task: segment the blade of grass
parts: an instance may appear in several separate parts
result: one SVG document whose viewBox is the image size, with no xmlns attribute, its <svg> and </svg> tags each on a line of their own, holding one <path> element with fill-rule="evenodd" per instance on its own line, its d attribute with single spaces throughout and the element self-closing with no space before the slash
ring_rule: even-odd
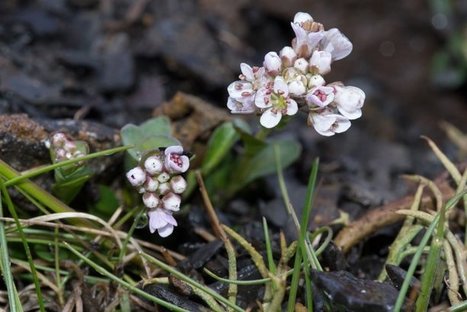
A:
<svg viewBox="0 0 467 312">
<path fill-rule="evenodd" d="M 165 301 L 154 296 L 153 296 L 146 292 L 138 288 L 119 278 L 103 268 L 103 267 L 94 262 L 83 255 L 81 253 L 65 242 L 65 247 L 82 260 L 94 269 L 99 273 L 114 281 L 122 286 L 144 298 L 160 305 L 173 311 L 190 312 L 182 308 L 178 307 L 171 303 Z"/>
<path fill-rule="evenodd" d="M 428 228 L 423 237 L 412 260 L 401 288 L 393 311 L 397 312 L 401 311 L 402 306 L 408 290 L 409 288 L 410 282 L 413 276 L 421 256 L 423 252 L 426 245 L 439 221 L 440 217 L 439 211 L 434 218 L 433 221 Z M 448 211 L 457 204 L 457 203 L 467 192 L 467 191 L 457 194 L 446 203 L 446 211 Z"/>
<path fill-rule="evenodd" d="M 189 277 L 178 271 L 172 267 L 157 259 L 145 253 L 141 253 L 141 256 L 150 262 L 156 265 L 165 271 L 166 271 L 193 287 L 199 288 L 201 290 L 210 295 L 220 302 L 231 308 L 236 311 L 240 312 L 244 312 L 244 310 L 238 306 L 234 304 L 210 288 L 203 285 Z"/>
<path fill-rule="evenodd" d="M 269 271 L 273 274 L 277 273 L 276 272 L 276 266 L 274 262 L 272 250 L 267 221 L 265 217 L 262 218 L 263 224 L 263 228 L 265 241 L 266 251 L 268 261 L 268 265 Z"/>
<path fill-rule="evenodd" d="M 23 311 L 20 302 L 18 294 L 15 286 L 10 268 L 10 259 L 8 249 L 8 243 L 6 238 L 4 226 L 4 222 L 0 220 L 0 267 L 7 291 L 8 298 L 11 311 Z M 3 203 L 1 195 L 0 198 L 0 217 L 3 217 Z M 0 182 L 3 186 L 3 183 L 0 179 Z"/>
<path fill-rule="evenodd" d="M 317 157 L 313 162 L 313 163 L 308 181 L 307 193 L 306 194 L 305 204 L 300 222 L 300 234 L 298 238 L 298 247 L 295 256 L 294 268 L 295 270 L 292 276 L 292 280 L 290 288 L 289 299 L 287 306 L 287 311 L 291 312 L 294 311 L 295 303 L 297 297 L 298 283 L 300 272 L 301 259 L 302 255 L 306 255 L 305 238 L 310 218 L 311 209 L 313 204 L 313 196 L 316 184 L 316 179 L 318 174 L 319 161 Z M 311 301 L 307 303 L 310 304 L 308 308 L 313 310 L 313 305 Z M 304 265 L 307 266 L 307 263 Z"/>
<path fill-rule="evenodd" d="M 5 182 L 5 188 L 22 182 L 28 179 L 48 172 L 61 167 L 73 164 L 78 162 L 100 157 L 107 156 L 120 152 L 127 150 L 134 146 L 122 146 L 115 148 L 106 150 L 90 154 L 80 157 L 74 159 L 68 160 L 45 166 L 30 170 L 20 175 L 10 179 Z M 0 166 L 0 173 L 2 173 L 2 169 Z"/>
<path fill-rule="evenodd" d="M 23 231 L 23 228 L 20 222 L 14 206 L 12 202 L 8 192 L 3 181 L 0 181 L 0 185 L 1 191 L 7 207 L 10 213 L 14 219 L 19 234 L 27 257 L 36 291 L 39 308 L 40 312 L 45 312 L 44 299 L 42 295 L 41 286 L 33 260 L 29 246 L 27 240 Z"/>
</svg>

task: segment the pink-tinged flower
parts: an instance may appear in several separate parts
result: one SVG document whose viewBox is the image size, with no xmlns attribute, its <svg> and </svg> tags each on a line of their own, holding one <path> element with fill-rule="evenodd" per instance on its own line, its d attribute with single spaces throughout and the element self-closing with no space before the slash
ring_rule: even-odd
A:
<svg viewBox="0 0 467 312">
<path fill-rule="evenodd" d="M 157 230 L 159 235 L 162 237 L 166 237 L 173 233 L 174 226 L 177 226 L 177 222 L 170 212 L 163 209 L 160 208 L 152 210 L 148 211 L 149 223 L 149 229 L 152 234 Z"/>
<path fill-rule="evenodd" d="M 282 65 L 286 68 L 292 66 L 297 58 L 297 56 L 293 48 L 289 46 L 284 46 L 286 47 L 282 48 L 279 54 L 282 62 Z"/>
<path fill-rule="evenodd" d="M 336 90 L 334 102 L 335 102 L 340 113 L 348 119 L 353 120 L 361 117 L 362 113 L 361 109 L 363 106 L 365 98 L 365 93 L 360 89 L 356 87 L 350 86 L 346 86 L 342 87 L 340 86 L 336 86 L 335 89 Z"/>
<path fill-rule="evenodd" d="M 332 60 L 339 60 L 344 58 L 350 54 L 352 50 L 353 46 L 349 39 L 344 35 L 336 28 L 332 28 L 324 32 L 324 37 L 322 41 L 323 50 L 329 52 L 332 56 Z"/>
<path fill-rule="evenodd" d="M 136 167 L 127 172 L 126 176 L 131 185 L 135 187 L 140 186 L 146 181 L 146 174 L 143 169 L 139 167 Z"/>
<path fill-rule="evenodd" d="M 236 100 L 231 97 L 229 97 L 227 102 L 227 106 L 231 111 L 231 113 L 238 114 L 250 114 L 256 112 L 256 108 L 254 104 L 254 99 L 251 97 L 242 101 L 240 101 Z"/>
<path fill-rule="evenodd" d="M 330 53 L 326 51 L 316 51 L 318 50 L 314 51 L 310 60 L 309 63 L 310 68 L 312 72 L 318 74 L 323 75 L 331 71 L 331 64 L 332 58 L 331 53 Z"/>
<path fill-rule="evenodd" d="M 259 90 L 255 100 L 255 105 L 264 111 L 260 119 L 260 124 L 267 128 L 273 128 L 279 123 L 283 115 L 292 115 L 296 114 L 298 110 L 298 106 L 294 99 L 289 98 L 289 92 L 287 84 L 281 76 L 275 78 L 273 87 L 265 87 Z"/>
<path fill-rule="evenodd" d="M 318 44 L 324 36 L 323 27 L 321 24 L 314 22 L 312 17 L 306 13 L 300 12 L 295 15 L 294 20 L 291 25 L 296 37 L 293 41 L 292 46 L 299 57 L 304 57 L 308 58 L 311 54 L 313 50 Z"/>
<path fill-rule="evenodd" d="M 147 192 L 143 194 L 143 202 L 146 207 L 151 208 L 155 208 L 159 205 L 160 201 L 158 196 L 154 193 L 150 192 Z"/>
<path fill-rule="evenodd" d="M 169 181 L 170 177 L 170 176 L 167 172 L 163 172 L 157 176 L 157 180 L 161 183 L 165 183 L 165 182 Z"/>
<path fill-rule="evenodd" d="M 323 112 L 317 113 L 310 112 L 308 119 L 308 123 L 313 125 L 314 129 L 321 135 L 326 136 L 332 136 L 337 133 L 342 133 L 349 129 L 352 123 L 345 117 L 338 114 L 328 113 L 324 110 Z"/>
<path fill-rule="evenodd" d="M 163 196 L 162 200 L 162 204 L 163 208 L 169 210 L 174 211 L 178 211 L 180 207 L 181 201 L 181 197 L 171 192 L 170 192 Z"/>
<path fill-rule="evenodd" d="M 162 172 L 163 168 L 163 163 L 159 156 L 155 155 L 147 158 L 144 163 L 144 166 L 147 173 L 152 176 L 158 174 Z"/>
<path fill-rule="evenodd" d="M 170 182 L 170 186 L 174 193 L 179 194 L 183 193 L 186 189 L 187 187 L 187 183 L 185 179 L 181 176 L 175 176 L 171 178 Z"/>
<path fill-rule="evenodd" d="M 242 80 L 238 80 L 238 81 L 233 82 L 229 85 L 227 89 L 230 97 L 237 101 L 242 102 L 242 103 L 246 100 L 250 99 L 255 96 L 255 91 L 253 88 L 253 84 L 249 81 Z"/>
<path fill-rule="evenodd" d="M 183 154 L 183 146 L 170 146 L 165 149 L 165 167 L 169 173 L 182 173 L 187 171 L 189 167 L 189 158 Z"/>
<path fill-rule="evenodd" d="M 319 86 L 314 88 L 306 95 L 306 101 L 309 107 L 311 108 L 316 107 L 323 108 L 330 104 L 334 99 L 334 89 L 331 87 L 323 86 Z"/>
<path fill-rule="evenodd" d="M 267 73 L 272 76 L 277 76 L 280 72 L 282 67 L 282 63 L 281 59 L 277 53 L 275 52 L 268 52 L 265 56 L 264 60 L 263 65 Z"/>
</svg>

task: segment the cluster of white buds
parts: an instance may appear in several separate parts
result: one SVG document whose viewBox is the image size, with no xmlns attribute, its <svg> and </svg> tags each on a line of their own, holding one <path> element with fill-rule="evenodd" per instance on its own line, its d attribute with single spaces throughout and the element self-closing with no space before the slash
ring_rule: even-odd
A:
<svg viewBox="0 0 467 312">
<path fill-rule="evenodd" d="M 266 53 L 262 67 L 253 67 L 244 63 L 240 64 L 241 71 L 240 80 L 231 83 L 228 87 L 229 98 L 227 104 L 232 113 L 245 114 L 261 114 L 260 121 L 261 125 L 267 128 L 272 128 L 278 125 L 283 115 L 295 115 L 299 109 L 308 112 L 308 126 L 312 125 L 319 134 L 329 136 L 346 131 L 351 125 L 350 121 L 359 118 L 362 114 L 361 109 L 365 99 L 365 94 L 361 89 L 351 86 L 345 86 L 340 82 L 326 83 L 322 76 L 330 72 L 332 62 L 343 58 L 350 54 L 353 44 L 336 28 L 325 30 L 323 25 L 314 21 L 312 17 L 306 13 L 299 12 L 295 16 L 291 25 L 296 37 L 292 40 L 292 44 L 283 48 L 279 53 L 273 52 Z"/>
<path fill-rule="evenodd" d="M 142 160 L 138 166 L 127 172 L 126 177 L 133 187 L 135 187 L 142 196 L 143 203 L 148 208 L 149 228 L 151 233 L 158 232 L 161 237 L 167 237 L 172 233 L 177 223 L 172 213 L 180 209 L 181 199 L 180 195 L 184 192 L 187 186 L 187 181 L 180 175 L 188 170 L 189 166 L 189 157 L 183 154 L 183 148 L 180 146 L 171 146 L 162 151 L 158 150 Z"/>
<path fill-rule="evenodd" d="M 56 132 L 58 133 L 53 134 L 51 138 L 45 142 L 47 148 L 51 149 L 53 152 L 53 161 L 58 162 L 68 160 L 75 159 L 79 157 L 85 156 L 84 152 L 78 148 L 77 144 L 65 134 L 60 132 Z"/>
</svg>

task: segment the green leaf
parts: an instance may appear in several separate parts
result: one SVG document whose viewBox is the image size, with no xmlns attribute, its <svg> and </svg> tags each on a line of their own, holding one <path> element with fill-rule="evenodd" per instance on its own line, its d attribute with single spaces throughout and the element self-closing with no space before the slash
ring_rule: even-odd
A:
<svg viewBox="0 0 467 312">
<path fill-rule="evenodd" d="M 232 147 L 236 142 L 240 138 L 232 122 L 225 122 L 214 131 L 208 143 L 207 149 L 205 154 L 201 168 L 203 174 L 208 175 L 224 158 L 226 154 L 230 152 Z"/>
<path fill-rule="evenodd" d="M 274 146 L 277 146 L 280 156 L 281 162 L 279 167 L 284 168 L 291 164 L 299 157 L 301 150 L 301 146 L 297 141 L 289 139 L 281 139 L 270 142 L 251 158 L 248 158 L 244 161 L 240 162 L 236 171 L 234 171 L 234 177 L 232 177 L 232 184 L 237 184 L 239 189 L 255 179 L 275 172 L 276 170 Z"/>
<path fill-rule="evenodd" d="M 128 167 L 134 166 L 140 159 L 144 152 L 162 147 L 165 147 L 173 145 L 180 145 L 180 142 L 171 136 L 172 128 L 171 130 L 170 120 L 166 117 L 159 117 L 148 120 L 139 126 L 131 124 L 124 126 L 121 130 L 122 141 L 124 145 L 132 145 L 136 147 L 128 150 L 130 157 L 126 162 Z"/>
</svg>

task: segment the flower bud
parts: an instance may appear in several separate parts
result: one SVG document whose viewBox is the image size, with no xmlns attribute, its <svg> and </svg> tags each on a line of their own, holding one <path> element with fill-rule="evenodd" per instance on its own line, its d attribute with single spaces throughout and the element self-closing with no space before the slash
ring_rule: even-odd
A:
<svg viewBox="0 0 467 312">
<path fill-rule="evenodd" d="M 171 188 L 169 183 L 166 182 L 164 183 L 159 184 L 159 186 L 158 190 L 159 194 L 164 195 L 168 193 L 169 191 L 170 193 Z"/>
<path fill-rule="evenodd" d="M 320 75 L 314 75 L 308 78 L 308 88 L 313 88 L 319 86 L 321 86 L 325 84 L 325 82 L 324 78 Z"/>
<path fill-rule="evenodd" d="M 131 185 L 135 187 L 142 185 L 146 180 L 146 174 L 143 169 L 139 167 L 136 167 L 127 172 L 126 176 Z"/>
<path fill-rule="evenodd" d="M 180 207 L 181 201 L 181 200 L 180 196 L 173 193 L 169 192 L 162 198 L 162 202 L 163 208 L 168 209 L 166 210 L 178 211 Z"/>
<path fill-rule="evenodd" d="M 159 185 L 159 184 L 158 180 L 148 176 L 144 185 L 145 190 L 148 192 L 154 192 L 158 189 Z"/>
<path fill-rule="evenodd" d="M 295 61 L 297 57 L 297 56 L 293 48 L 289 46 L 286 46 L 281 50 L 279 54 L 283 65 L 285 67 L 291 67 Z"/>
<path fill-rule="evenodd" d="M 306 93 L 306 88 L 303 82 L 302 81 L 297 79 L 292 81 L 288 84 L 288 89 L 290 94 L 296 96 L 300 96 Z"/>
<path fill-rule="evenodd" d="M 313 19 L 311 15 L 307 13 L 301 12 L 299 12 L 295 14 L 293 22 L 297 24 L 309 23 L 313 22 Z"/>
<path fill-rule="evenodd" d="M 275 52 L 270 52 L 265 55 L 265 56 L 263 64 L 266 70 L 269 74 L 274 76 L 279 74 L 282 64 L 281 59 L 277 53 Z"/>
<path fill-rule="evenodd" d="M 149 192 L 147 192 L 143 194 L 143 202 L 146 207 L 151 208 L 156 208 L 159 204 L 160 201 L 158 197 L 155 193 Z"/>
<path fill-rule="evenodd" d="M 166 172 L 162 172 L 157 178 L 157 179 L 160 183 L 164 183 L 169 181 L 170 177 L 170 175 Z"/>
<path fill-rule="evenodd" d="M 320 74 L 322 75 L 327 73 L 330 72 L 331 68 L 331 64 L 332 58 L 331 53 L 324 51 L 314 51 L 311 58 L 309 63 L 311 72 Z"/>
<path fill-rule="evenodd" d="M 307 61 L 303 58 L 298 58 L 294 63 L 294 68 L 295 68 L 301 72 L 301 73 L 306 74 L 308 71 L 308 65 L 309 65 Z"/>
<path fill-rule="evenodd" d="M 163 163 L 159 157 L 157 156 L 151 156 L 147 158 L 144 163 L 144 166 L 148 174 L 152 176 L 162 172 L 163 167 Z"/>
<path fill-rule="evenodd" d="M 177 194 L 180 194 L 184 192 L 187 186 L 187 183 L 185 179 L 181 176 L 174 176 L 170 181 L 170 186 L 173 192 Z"/>
</svg>

